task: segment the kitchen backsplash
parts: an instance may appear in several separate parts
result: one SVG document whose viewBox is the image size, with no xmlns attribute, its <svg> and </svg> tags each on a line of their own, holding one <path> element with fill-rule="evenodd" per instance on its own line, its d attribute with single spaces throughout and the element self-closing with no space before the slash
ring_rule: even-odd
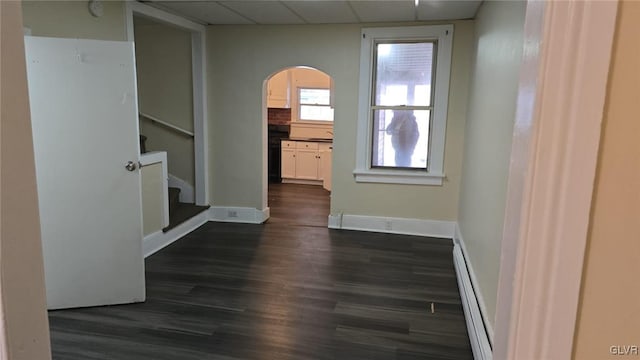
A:
<svg viewBox="0 0 640 360">
<path fill-rule="evenodd" d="M 291 108 L 268 108 L 268 124 L 273 125 L 291 125 Z"/>
</svg>

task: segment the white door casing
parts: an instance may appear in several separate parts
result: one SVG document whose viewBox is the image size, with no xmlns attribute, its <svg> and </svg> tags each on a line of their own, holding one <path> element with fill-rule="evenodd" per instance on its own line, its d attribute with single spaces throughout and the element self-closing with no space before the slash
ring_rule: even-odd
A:
<svg viewBox="0 0 640 360">
<path fill-rule="evenodd" d="M 133 44 L 129 42 L 25 37 L 27 70 L 35 155 L 48 308 L 52 309 L 138 302 L 145 299 L 142 236 L 141 186 L 139 168 L 129 172 L 124 165 L 129 161 L 139 163 L 139 132 L 136 119 L 138 113 Z"/>
<path fill-rule="evenodd" d="M 206 61 L 206 28 L 202 25 L 165 11 L 136 1 L 125 1 L 125 10 L 127 40 L 133 42 L 135 38 L 134 29 L 134 15 L 139 15 L 170 26 L 177 27 L 191 33 L 192 80 L 193 90 L 193 112 L 195 179 L 195 204 L 200 205 L 210 205 L 209 192 L 209 177 L 208 144 L 209 132 L 207 118 L 207 89 L 206 82 L 207 76 Z"/>
<path fill-rule="evenodd" d="M 568 359 L 572 357 L 590 213 L 613 40 L 616 24 L 618 1 L 573 1 L 529 1 L 527 7 L 524 56 L 514 134 L 503 239 L 493 355 L 495 359 Z"/>
</svg>

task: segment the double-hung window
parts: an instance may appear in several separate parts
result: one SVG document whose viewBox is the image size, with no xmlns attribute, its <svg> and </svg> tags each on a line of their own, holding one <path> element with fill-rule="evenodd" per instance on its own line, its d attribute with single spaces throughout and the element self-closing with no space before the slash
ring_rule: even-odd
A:
<svg viewBox="0 0 640 360">
<path fill-rule="evenodd" d="M 453 25 L 438 25 L 391 28 L 363 28 L 361 51 L 357 162 L 354 173 L 356 181 L 394 183 L 440 185 L 444 176 L 443 171 L 445 137 L 453 31 Z"/>
<path fill-rule="evenodd" d="M 299 120 L 306 121 L 333 121 L 334 114 L 330 101 L 330 89 L 316 88 L 298 88 L 299 110 Z"/>
</svg>

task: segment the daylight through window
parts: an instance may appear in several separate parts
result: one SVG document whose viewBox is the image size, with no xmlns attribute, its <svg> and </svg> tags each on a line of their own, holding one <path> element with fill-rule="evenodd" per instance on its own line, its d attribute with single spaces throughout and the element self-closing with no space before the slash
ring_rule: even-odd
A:
<svg viewBox="0 0 640 360">
<path fill-rule="evenodd" d="M 373 129 L 371 167 L 390 167 L 426 169 L 428 164 L 429 137 L 432 108 L 432 76 L 434 68 L 433 58 L 436 48 L 436 41 L 424 41 L 420 42 L 386 42 L 376 44 L 374 75 L 375 83 L 372 100 Z"/>
<path fill-rule="evenodd" d="M 438 185 L 442 185 L 444 177 L 444 155 L 453 36 L 453 24 L 419 26 L 363 28 L 361 36 L 359 106 L 355 178 L 357 182 Z"/>
<path fill-rule="evenodd" d="M 330 89 L 299 88 L 299 103 L 300 107 L 299 112 L 299 120 L 320 121 L 333 121 L 334 112 L 330 105 Z"/>
</svg>

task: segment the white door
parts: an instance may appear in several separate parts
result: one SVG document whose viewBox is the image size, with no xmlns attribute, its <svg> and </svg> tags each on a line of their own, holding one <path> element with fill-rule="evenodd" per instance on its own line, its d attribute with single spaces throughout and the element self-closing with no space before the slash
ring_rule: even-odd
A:
<svg viewBox="0 0 640 360">
<path fill-rule="evenodd" d="M 137 168 L 139 157 L 136 84 L 133 44 L 125 42 L 25 37 L 29 93 L 32 121 L 48 307 L 53 309 L 127 303 L 144 301 L 144 263 L 142 251 L 142 231 L 140 174 Z M 137 166 L 126 170 L 125 164 L 130 161 Z"/>
</svg>

